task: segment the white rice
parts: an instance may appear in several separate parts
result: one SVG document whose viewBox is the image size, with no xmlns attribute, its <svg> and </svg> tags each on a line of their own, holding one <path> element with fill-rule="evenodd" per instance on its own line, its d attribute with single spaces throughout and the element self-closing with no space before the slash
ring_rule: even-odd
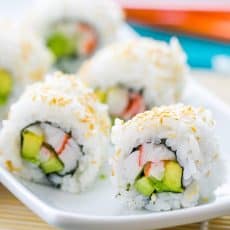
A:
<svg viewBox="0 0 230 230">
<path fill-rule="evenodd" d="M 167 210 L 194 206 L 200 203 L 211 199 L 215 190 L 223 181 L 225 172 L 222 161 L 217 139 L 215 135 L 215 123 L 210 112 L 202 108 L 194 108 L 190 106 L 185 106 L 181 104 L 176 105 L 157 107 L 151 110 L 138 115 L 126 123 L 118 119 L 116 120 L 115 125 L 112 129 L 112 141 L 116 147 L 116 152 L 112 159 L 113 167 L 113 179 L 124 202 L 131 208 L 143 208 L 153 211 Z M 139 194 L 132 185 L 130 190 L 126 192 L 126 186 L 130 181 L 131 171 L 135 169 L 135 165 L 129 165 L 130 169 L 124 172 L 124 161 L 129 155 L 133 148 L 150 140 L 156 143 L 162 138 L 167 139 L 165 143 L 173 149 L 176 153 L 177 160 L 183 169 L 183 183 L 185 190 L 181 193 L 157 193 L 150 199 Z"/>
<path fill-rule="evenodd" d="M 20 135 L 23 128 L 37 121 L 43 122 L 48 121 L 56 124 L 67 132 L 71 132 L 72 138 L 79 144 L 83 146 L 83 152 L 85 153 L 79 161 L 79 166 L 73 176 L 68 175 L 64 177 L 61 186 L 62 190 L 73 192 L 79 192 L 90 186 L 94 181 L 103 163 L 106 158 L 109 145 L 109 141 L 110 121 L 107 114 L 107 107 L 99 103 L 92 91 L 84 86 L 80 81 L 76 80 L 76 76 L 64 75 L 57 73 L 44 82 L 35 84 L 28 87 L 25 92 L 16 103 L 12 105 L 8 120 L 3 121 L 3 127 L 0 134 L 0 151 L 3 164 L 11 171 L 27 179 L 42 183 L 47 183 L 43 173 L 35 166 L 22 160 L 20 153 L 21 144 Z"/>
<path fill-rule="evenodd" d="M 158 105 L 174 103 L 180 101 L 183 89 L 185 84 L 187 72 L 186 57 L 176 38 L 172 38 L 169 44 L 162 42 L 146 38 L 137 38 L 119 42 L 117 42 L 101 50 L 82 66 L 78 72 L 82 80 L 84 81 L 93 88 L 97 88 L 104 90 L 118 85 L 122 85 L 135 90 L 139 90 L 143 89 L 143 94 L 146 105 L 150 108 L 153 106 Z"/>
<path fill-rule="evenodd" d="M 9 22 L 0 24 L 0 29 L 2 32 L 0 38 L 0 69 L 3 69 L 11 73 L 13 80 L 13 91 L 6 105 L 0 107 L 0 119 L 4 117 L 8 111 L 9 106 L 20 94 L 26 85 L 43 79 L 44 75 L 48 70 L 52 63 L 52 57 L 43 44 L 31 31 L 20 26 Z"/>
</svg>

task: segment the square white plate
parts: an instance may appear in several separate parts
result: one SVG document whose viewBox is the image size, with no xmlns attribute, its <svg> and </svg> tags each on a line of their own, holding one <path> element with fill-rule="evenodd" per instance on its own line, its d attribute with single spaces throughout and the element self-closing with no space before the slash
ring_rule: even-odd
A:
<svg viewBox="0 0 230 230">
<path fill-rule="evenodd" d="M 91 190 L 80 195 L 76 195 L 59 191 L 53 188 L 27 182 L 15 177 L 8 172 L 4 168 L 0 166 L 0 181 L 19 199 L 34 212 L 50 224 L 63 229 L 74 230 L 88 230 L 92 229 L 97 230 L 106 229 L 115 230 L 119 229 L 124 230 L 130 229 L 134 230 L 139 229 L 145 230 L 150 229 L 160 228 L 196 222 L 223 215 L 230 214 L 230 179 L 225 185 L 218 189 L 216 199 L 206 204 L 191 208 L 172 211 L 153 213 L 145 211 L 130 211 L 123 207 L 114 197 L 114 192 L 109 180 L 99 180 Z M 217 134 L 220 138 L 220 142 L 228 170 L 228 175 L 230 175 L 230 164 L 229 147 L 230 110 L 226 105 L 195 82 L 190 82 L 186 90 L 186 94 L 183 102 L 195 105 L 205 106 L 211 110 L 217 122 Z M 129 28 L 125 27 L 121 30 L 120 39 L 126 39 L 127 37 L 136 36 Z"/>
<path fill-rule="evenodd" d="M 0 166 L 0 181 L 19 199 L 34 212 L 47 222 L 57 227 L 64 229 L 85 230 L 96 229 L 100 230 L 105 229 L 115 230 L 130 229 L 134 230 L 139 229 L 148 229 L 161 228 L 171 226 L 196 222 L 223 215 L 230 214 L 230 179 L 226 184 L 219 188 L 215 199 L 209 203 L 201 205 L 196 207 L 172 211 L 153 213 L 145 211 L 130 211 L 125 208 L 114 198 L 114 194 L 109 179 L 104 180 L 100 180 L 95 184 L 91 190 L 82 194 L 78 195 L 62 192 L 52 188 L 24 181 L 13 176 Z M 185 103 L 189 103 L 195 105 L 204 105 L 212 111 L 217 122 L 217 133 L 220 138 L 220 142 L 228 170 L 228 175 L 230 175 L 229 137 L 230 119 L 230 109 L 218 99 L 203 88 L 192 81 L 187 90 L 187 94 L 184 100 Z"/>
</svg>

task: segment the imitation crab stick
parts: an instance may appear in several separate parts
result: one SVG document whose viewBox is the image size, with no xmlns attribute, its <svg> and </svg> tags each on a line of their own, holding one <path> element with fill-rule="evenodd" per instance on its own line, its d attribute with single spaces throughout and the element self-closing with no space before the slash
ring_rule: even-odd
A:
<svg viewBox="0 0 230 230">
<path fill-rule="evenodd" d="M 69 138 L 70 140 L 70 136 L 66 134 L 64 134 L 64 138 L 62 143 L 60 147 L 57 151 L 57 154 L 61 154 L 64 150 L 66 146 L 66 143 L 67 145 Z"/>
<path fill-rule="evenodd" d="M 144 100 L 142 96 L 143 95 L 141 95 L 137 93 L 131 93 L 130 98 L 130 99 L 129 103 L 122 116 L 126 119 L 128 119 L 133 116 L 139 113 L 144 111 L 145 109 L 145 105 Z"/>
</svg>

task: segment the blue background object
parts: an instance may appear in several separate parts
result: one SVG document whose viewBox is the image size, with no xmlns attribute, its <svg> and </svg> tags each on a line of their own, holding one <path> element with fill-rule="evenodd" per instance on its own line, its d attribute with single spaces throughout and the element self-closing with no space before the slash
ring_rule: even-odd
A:
<svg viewBox="0 0 230 230">
<path fill-rule="evenodd" d="M 219 41 L 202 38 L 171 32 L 166 32 L 161 30 L 140 25 L 131 23 L 130 26 L 138 33 L 143 36 L 150 37 L 160 40 L 163 40 L 168 42 L 169 40 L 172 36 L 176 36 L 179 40 L 188 57 L 188 62 L 190 66 L 198 68 L 212 68 L 212 58 L 217 55 L 225 55 L 230 56 L 230 43 L 226 43 Z"/>
</svg>

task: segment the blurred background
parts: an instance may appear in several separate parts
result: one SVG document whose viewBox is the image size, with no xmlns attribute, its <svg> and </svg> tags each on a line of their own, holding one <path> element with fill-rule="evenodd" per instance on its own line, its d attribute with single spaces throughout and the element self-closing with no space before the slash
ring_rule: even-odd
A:
<svg viewBox="0 0 230 230">
<path fill-rule="evenodd" d="M 206 87 L 219 97 L 226 103 L 230 105 L 230 94 L 229 90 L 230 86 L 230 0 L 185 0 L 187 1 L 176 0 L 115 0 L 122 6 L 125 12 L 127 21 L 134 30 L 141 35 L 167 41 L 173 36 L 177 37 L 187 54 L 189 64 L 192 68 L 192 76 L 197 79 L 199 83 Z M 30 4 L 38 0 L 0 0 L 0 14 L 1 18 L 13 18 L 19 21 Z"/>
<path fill-rule="evenodd" d="M 192 69 L 192 76 L 201 84 L 219 97 L 230 106 L 230 18 L 230 0 L 188 0 L 184 1 L 178 0 L 115 0 L 122 5 L 125 11 L 127 20 L 134 30 L 136 30 L 139 34 L 161 40 L 168 41 L 171 36 L 176 36 L 187 54 L 188 62 Z"/>
<path fill-rule="evenodd" d="M 168 41 L 171 36 L 177 36 L 186 52 L 188 56 L 188 62 L 191 67 L 211 69 L 225 74 L 230 75 L 230 0 L 189 0 L 185 1 L 175 0 L 144 0 L 140 1 L 136 0 L 115 0 L 124 8 L 127 20 L 129 23 L 139 34 L 157 39 Z M 0 0 L 0 15 L 5 18 L 14 16 L 13 17 L 19 20 L 30 3 L 37 1 L 38 0 Z"/>
<path fill-rule="evenodd" d="M 168 41 L 171 36 L 177 36 L 179 39 L 188 56 L 188 62 L 192 67 L 214 69 L 218 71 L 230 74 L 230 0 L 214 0 L 210 1 L 202 0 L 199 1 L 195 0 L 190 1 L 166 0 L 162 1 L 148 0 L 137 1 L 133 0 L 116 0 L 125 8 L 127 19 L 135 30 L 142 35 Z"/>
</svg>

